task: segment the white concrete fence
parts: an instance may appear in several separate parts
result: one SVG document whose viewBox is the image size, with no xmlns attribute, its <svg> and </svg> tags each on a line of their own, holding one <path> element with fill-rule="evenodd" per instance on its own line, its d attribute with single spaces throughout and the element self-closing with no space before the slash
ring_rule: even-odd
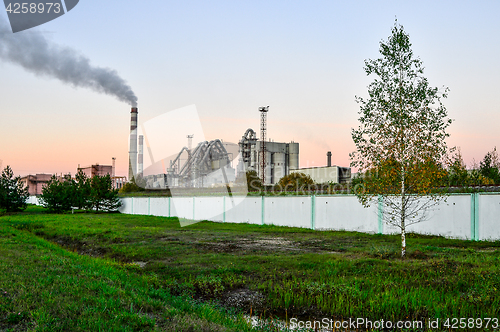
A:
<svg viewBox="0 0 500 332">
<path fill-rule="evenodd" d="M 169 217 L 174 216 L 191 220 L 205 220 L 221 222 L 300 227 L 322 230 L 340 230 L 387 234 L 398 233 L 398 228 L 382 223 L 382 205 L 373 205 L 369 208 L 364 208 L 353 195 L 338 195 L 336 196 L 256 196 L 238 197 L 219 196 L 179 197 L 138 197 L 122 198 L 123 205 L 119 211 L 126 214 L 164 216 Z M 430 212 L 430 218 L 426 221 L 408 227 L 406 231 L 432 235 L 440 235 L 450 238 L 481 240 L 500 240 L 500 193 L 454 194 Z"/>
</svg>

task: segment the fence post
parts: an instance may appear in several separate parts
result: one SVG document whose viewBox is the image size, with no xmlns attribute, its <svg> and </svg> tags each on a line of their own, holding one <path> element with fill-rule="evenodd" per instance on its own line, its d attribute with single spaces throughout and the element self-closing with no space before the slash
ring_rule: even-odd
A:
<svg viewBox="0 0 500 332">
<path fill-rule="evenodd" d="M 168 197 L 168 217 L 171 217 L 171 197 Z"/>
<path fill-rule="evenodd" d="M 148 197 L 148 215 L 151 215 L 150 210 L 150 197 Z"/>
<path fill-rule="evenodd" d="M 477 193 L 472 193 L 470 197 L 471 197 L 471 210 L 470 214 L 471 232 L 471 237 L 470 237 L 472 241 L 476 241 L 478 237 L 477 231 L 478 231 L 477 223 L 478 219 L 478 211 Z"/>
<path fill-rule="evenodd" d="M 134 210 L 133 197 L 131 197 L 131 214 L 134 214 Z"/>
<path fill-rule="evenodd" d="M 314 230 L 315 228 L 315 195 L 312 195 L 311 198 L 311 229 Z"/>
<path fill-rule="evenodd" d="M 475 232 L 474 230 L 475 237 L 475 241 L 479 241 L 479 200 L 480 196 L 479 193 L 475 193 L 475 197 L 474 204 L 475 204 L 474 211 L 474 222 Z"/>
<path fill-rule="evenodd" d="M 193 197 L 193 215 L 192 219 L 194 222 L 195 218 L 195 197 Z"/>
<path fill-rule="evenodd" d="M 227 196 L 223 196 L 223 223 L 227 222 L 226 221 L 226 202 L 225 197 Z"/>
<path fill-rule="evenodd" d="M 382 195 L 378 195 L 378 234 L 383 234 L 383 197 Z"/>
</svg>

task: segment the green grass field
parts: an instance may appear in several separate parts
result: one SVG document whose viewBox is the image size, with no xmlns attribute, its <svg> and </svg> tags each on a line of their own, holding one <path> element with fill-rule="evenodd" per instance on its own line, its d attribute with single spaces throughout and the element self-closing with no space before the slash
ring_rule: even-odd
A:
<svg viewBox="0 0 500 332">
<path fill-rule="evenodd" d="M 408 259 L 399 259 L 399 237 L 346 232 L 322 232 L 305 229 L 255 225 L 203 222 L 181 227 L 177 218 L 108 214 L 83 213 L 58 215 L 44 213 L 42 208 L 29 207 L 25 213 L 0 216 L 0 331 L 248 331 L 252 329 L 241 314 L 251 314 L 263 318 L 341 318 L 360 317 L 389 320 L 426 319 L 459 317 L 473 318 L 500 317 L 500 242 L 473 242 L 410 234 L 408 240 Z M 272 325 L 257 330 L 275 331 Z"/>
</svg>

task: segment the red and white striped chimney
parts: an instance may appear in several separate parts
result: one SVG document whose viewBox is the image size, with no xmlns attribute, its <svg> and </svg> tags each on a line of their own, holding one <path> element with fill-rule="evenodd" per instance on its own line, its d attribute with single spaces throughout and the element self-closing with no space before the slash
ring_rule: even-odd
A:
<svg viewBox="0 0 500 332">
<path fill-rule="evenodd" d="M 138 111 L 137 107 L 131 107 L 131 115 L 130 136 L 129 159 L 129 173 L 128 180 L 131 181 L 133 177 L 137 174 L 137 133 L 138 115 Z"/>
</svg>

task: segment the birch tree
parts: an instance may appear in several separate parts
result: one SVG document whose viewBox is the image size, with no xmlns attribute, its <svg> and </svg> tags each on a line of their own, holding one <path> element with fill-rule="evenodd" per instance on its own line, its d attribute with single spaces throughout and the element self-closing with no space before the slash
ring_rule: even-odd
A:
<svg viewBox="0 0 500 332">
<path fill-rule="evenodd" d="M 439 89 L 431 86 L 423 75 L 424 68 L 421 60 L 413 54 L 409 37 L 401 25 L 396 22 L 387 41 L 381 41 L 379 51 L 382 58 L 365 60 L 365 71 L 367 75 L 374 75 L 375 79 L 368 87 L 368 98 L 355 97 L 360 106 L 359 127 L 351 132 L 357 150 L 350 154 L 352 167 L 358 168 L 358 172 L 364 174 L 364 189 L 357 192 L 358 199 L 366 207 L 375 202 L 382 202 L 384 210 L 384 221 L 399 228 L 401 232 L 401 254 L 404 258 L 406 251 L 406 230 L 408 226 L 427 219 L 429 210 L 446 197 L 436 188 L 446 177 L 444 163 L 448 154 L 446 139 L 449 135 L 446 130 L 451 123 L 441 99 L 447 96 L 448 88 Z"/>
</svg>

